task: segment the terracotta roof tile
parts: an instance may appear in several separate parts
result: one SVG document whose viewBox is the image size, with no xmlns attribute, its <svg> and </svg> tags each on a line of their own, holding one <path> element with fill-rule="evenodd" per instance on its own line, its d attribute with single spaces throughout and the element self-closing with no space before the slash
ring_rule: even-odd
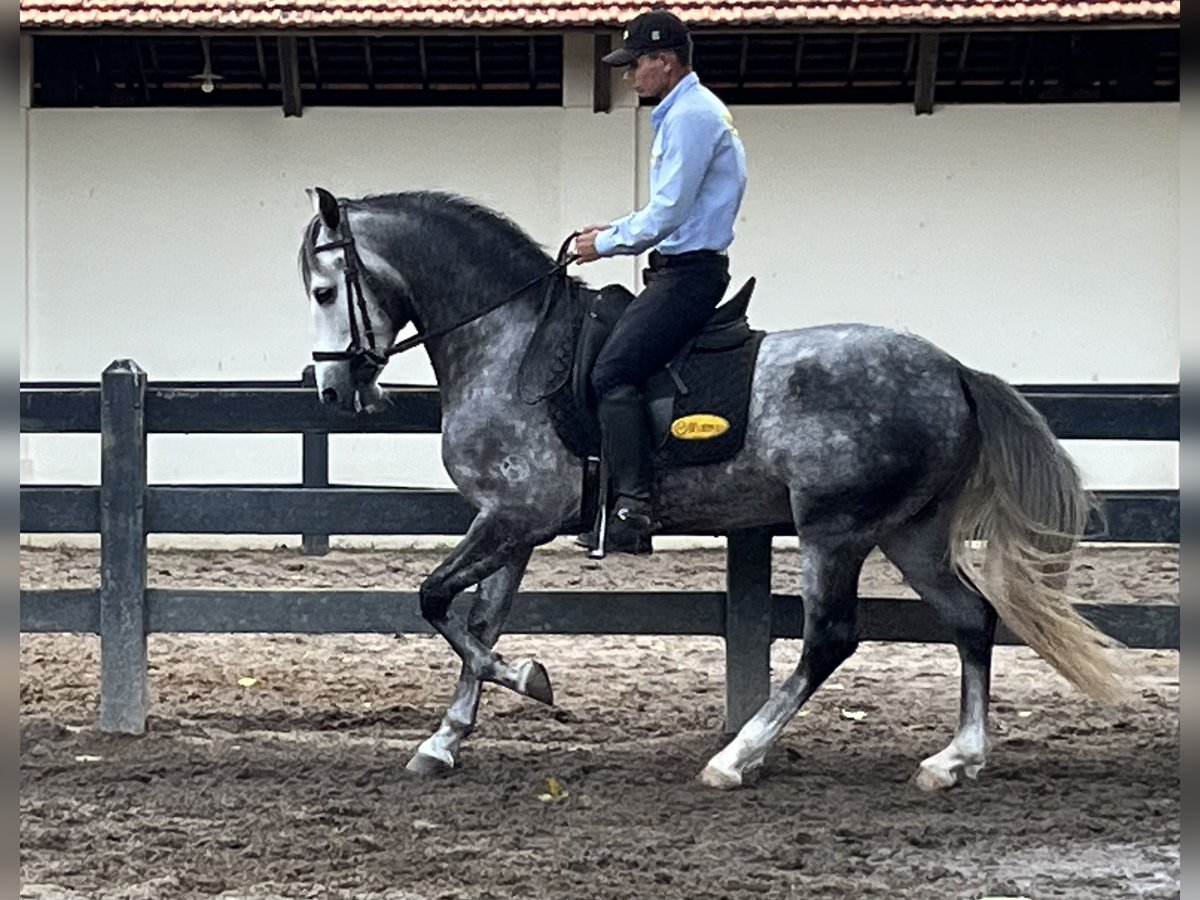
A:
<svg viewBox="0 0 1200 900">
<path fill-rule="evenodd" d="M 591 3 L 580 0 L 326 0 L 20 0 L 21 28 L 195 28 L 218 29 L 254 28 L 501 27 L 560 27 L 615 26 L 653 4 L 642 2 Z M 674 3 L 671 8 L 692 25 L 861 25 L 1067 23 L 1162 20 L 1178 21 L 1181 0 L 1069 0 L 1065 2 L 1028 2 L 1024 0 L 926 0 L 714 0 Z"/>
</svg>

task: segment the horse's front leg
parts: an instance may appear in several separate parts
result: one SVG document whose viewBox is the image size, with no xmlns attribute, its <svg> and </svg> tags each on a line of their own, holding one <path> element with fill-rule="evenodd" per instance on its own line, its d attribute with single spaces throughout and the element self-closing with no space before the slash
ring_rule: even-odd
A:
<svg viewBox="0 0 1200 900">
<path fill-rule="evenodd" d="M 438 775 L 453 769 L 457 763 L 456 756 L 461 743 L 474 729 L 483 684 L 464 663 L 451 703 L 437 731 L 422 743 L 406 767 L 412 773 L 423 775 Z M 497 641 L 531 554 L 531 547 L 521 558 L 505 566 L 482 581 L 468 618 L 468 632 L 490 649 Z"/>
<path fill-rule="evenodd" d="M 422 614 L 435 630 L 443 636 L 463 661 L 464 667 L 477 681 L 490 681 L 547 704 L 553 704 L 553 694 L 548 674 L 541 664 L 530 658 L 512 666 L 460 622 L 448 615 L 454 596 L 503 568 L 527 561 L 533 547 L 543 536 L 509 517 L 482 512 L 473 522 L 464 540 L 420 585 L 419 591 Z"/>
</svg>

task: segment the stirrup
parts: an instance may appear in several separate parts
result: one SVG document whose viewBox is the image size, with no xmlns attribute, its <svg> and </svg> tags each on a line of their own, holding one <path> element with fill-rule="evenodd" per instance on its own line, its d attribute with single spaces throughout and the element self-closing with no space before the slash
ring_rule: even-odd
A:
<svg viewBox="0 0 1200 900">
<path fill-rule="evenodd" d="M 599 494 L 597 511 L 598 521 L 594 530 L 595 538 L 595 545 L 590 545 L 589 558 L 594 559 L 602 559 L 606 556 L 605 549 L 607 537 L 609 485 L 607 466 L 602 453 L 599 465 Z"/>
</svg>

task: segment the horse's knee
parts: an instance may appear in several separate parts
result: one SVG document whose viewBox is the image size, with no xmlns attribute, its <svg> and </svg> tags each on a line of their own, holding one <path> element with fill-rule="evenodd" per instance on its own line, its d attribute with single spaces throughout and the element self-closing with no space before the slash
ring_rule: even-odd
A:
<svg viewBox="0 0 1200 900">
<path fill-rule="evenodd" d="M 440 622 L 446 618 L 453 597 L 434 589 L 427 584 L 422 584 L 419 590 L 420 609 L 423 617 L 429 622 Z"/>
<path fill-rule="evenodd" d="M 813 637 L 808 636 L 806 628 L 803 654 L 807 658 L 811 670 L 827 674 L 831 672 L 855 653 L 859 645 L 858 629 L 854 622 L 828 622 L 814 630 Z"/>
</svg>

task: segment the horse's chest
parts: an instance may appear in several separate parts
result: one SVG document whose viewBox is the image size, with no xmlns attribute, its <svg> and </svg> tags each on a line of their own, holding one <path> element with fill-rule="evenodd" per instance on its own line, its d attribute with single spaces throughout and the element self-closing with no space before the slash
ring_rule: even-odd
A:
<svg viewBox="0 0 1200 900">
<path fill-rule="evenodd" d="M 443 460 L 448 472 L 460 490 L 468 491 L 471 487 L 494 488 L 500 482 L 507 484 L 535 481 L 539 478 L 551 452 L 548 442 L 549 432 L 530 407 L 515 403 L 487 404 L 481 396 L 444 416 L 442 428 Z"/>
</svg>

